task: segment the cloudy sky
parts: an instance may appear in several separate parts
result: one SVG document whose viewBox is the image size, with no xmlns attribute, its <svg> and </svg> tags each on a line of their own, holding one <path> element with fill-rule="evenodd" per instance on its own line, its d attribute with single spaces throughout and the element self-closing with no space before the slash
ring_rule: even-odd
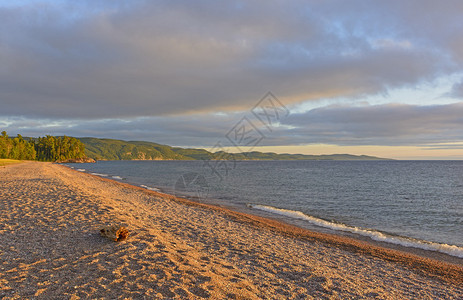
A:
<svg viewBox="0 0 463 300">
<path fill-rule="evenodd" d="M 210 148 L 219 143 L 230 149 L 247 139 L 237 140 L 237 131 L 258 133 L 261 138 L 249 145 L 260 151 L 315 154 L 345 153 L 374 155 L 403 159 L 463 159 L 463 4 L 461 0 L 355 1 L 308 0 L 274 1 L 270 0 L 224 1 L 118 1 L 0 0 L 0 130 L 6 130 L 11 135 L 42 136 L 47 134 L 142 140 L 178 146 Z M 263 119 L 256 111 L 268 108 L 274 104 L 274 110 Z"/>
</svg>

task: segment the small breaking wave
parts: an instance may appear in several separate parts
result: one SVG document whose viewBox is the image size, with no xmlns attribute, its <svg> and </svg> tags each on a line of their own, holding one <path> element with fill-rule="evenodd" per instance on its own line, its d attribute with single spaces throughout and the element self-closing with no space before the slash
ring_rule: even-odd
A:
<svg viewBox="0 0 463 300">
<path fill-rule="evenodd" d="M 107 177 L 110 175 L 99 173 L 91 173 L 91 175 L 93 175 L 103 177 Z"/>
<path fill-rule="evenodd" d="M 368 237 L 374 240 L 398 245 L 426 250 L 439 252 L 453 256 L 463 258 L 463 247 L 459 247 L 454 245 L 443 244 L 432 242 L 419 240 L 411 238 L 396 236 L 391 235 L 374 230 L 361 228 L 328 221 L 305 214 L 303 212 L 277 208 L 272 206 L 248 204 L 247 206 L 251 208 L 272 213 L 306 221 L 314 225 L 338 231 L 348 232 Z"/>
<path fill-rule="evenodd" d="M 119 176 L 112 176 L 113 179 L 122 180 L 123 178 Z"/>
<path fill-rule="evenodd" d="M 84 169 L 77 169 L 77 171 L 83 172 L 87 171 Z"/>
<path fill-rule="evenodd" d="M 139 185 L 144 188 L 152 191 L 156 191 L 159 192 L 160 190 L 161 189 L 151 187 L 144 185 Z"/>
</svg>

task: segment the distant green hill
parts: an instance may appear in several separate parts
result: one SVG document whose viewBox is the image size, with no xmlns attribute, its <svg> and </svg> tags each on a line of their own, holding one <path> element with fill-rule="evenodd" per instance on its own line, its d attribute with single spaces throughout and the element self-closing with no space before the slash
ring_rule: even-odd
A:
<svg viewBox="0 0 463 300">
<path fill-rule="evenodd" d="M 99 160 L 183 160 L 192 159 L 174 151 L 172 147 L 151 142 L 135 141 L 126 141 L 111 139 L 87 138 L 78 138 L 85 146 L 85 152 L 87 156 Z"/>
<path fill-rule="evenodd" d="M 78 138 L 85 146 L 85 154 L 89 157 L 99 160 L 199 160 L 222 159 L 245 160 L 389 160 L 387 159 L 363 155 L 359 156 L 346 154 L 320 155 L 286 154 L 266 153 L 254 151 L 247 153 L 224 153 L 226 152 L 212 153 L 203 149 L 193 149 L 174 147 L 151 142 L 137 141 L 126 141 L 111 139 L 87 138 Z"/>
</svg>

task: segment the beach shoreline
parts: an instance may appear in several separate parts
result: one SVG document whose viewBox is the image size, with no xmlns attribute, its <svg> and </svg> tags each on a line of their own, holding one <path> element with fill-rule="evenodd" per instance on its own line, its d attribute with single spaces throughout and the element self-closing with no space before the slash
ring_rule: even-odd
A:
<svg viewBox="0 0 463 300">
<path fill-rule="evenodd" d="M 78 297 L 103 297 L 105 292 L 135 298 L 139 295 L 173 298 L 233 298 L 242 299 L 265 298 L 273 299 L 284 298 L 341 298 L 355 295 L 359 297 L 428 296 L 444 295 L 450 299 L 462 294 L 463 266 L 456 263 L 421 256 L 342 236 L 314 232 L 275 220 L 161 193 L 114 180 L 84 173 L 57 164 L 28 162 L 23 164 L 9 166 L 0 170 L 3 187 L 0 194 L 0 200 L 4 205 L 0 219 L 4 225 L 0 229 L 3 244 L 0 260 L 4 275 L 0 276 L 0 295 L 14 299 L 31 293 L 18 278 L 35 276 L 36 287 L 34 295 L 53 295 L 59 282 L 63 287 L 61 293 Z M 21 256 L 20 239 L 28 240 L 34 249 L 34 241 L 44 247 L 43 240 L 35 239 L 34 233 L 45 230 L 63 247 L 71 236 L 80 241 L 80 248 L 73 253 L 54 251 L 53 246 L 44 254 L 40 250 L 32 251 L 32 262 Z M 52 275 L 56 272 L 70 272 L 75 253 L 79 254 L 76 262 L 82 261 L 82 274 L 99 279 L 91 283 L 81 277 L 75 290 L 66 282 L 43 280 L 34 266 L 43 265 L 44 274 Z M 98 226 L 112 222 L 124 224 L 134 233 L 126 242 L 110 243 L 98 236 Z M 49 206 L 50 201 L 63 204 L 62 209 L 75 206 L 73 219 L 69 214 L 57 216 L 59 205 Z M 26 207 L 18 201 L 31 198 L 27 191 L 34 193 L 36 209 Z M 111 285 L 120 283 L 129 286 L 121 293 L 111 290 Z M 30 227 L 24 226 L 21 214 L 25 211 L 29 211 Z M 118 264 L 110 264 L 121 259 L 127 274 L 121 271 Z M 20 271 L 25 264 L 31 272 Z M 91 265 L 97 275 L 86 270 Z M 109 283 L 104 283 L 107 277 L 115 278 Z M 49 225 L 35 228 L 39 222 Z M 153 261 L 165 263 L 162 268 Z M 67 229 L 63 233 L 55 228 Z M 79 271 L 76 265 L 72 270 Z"/>
<path fill-rule="evenodd" d="M 234 212 L 235 213 L 240 213 L 274 221 L 298 228 L 298 231 L 306 231 L 310 233 L 325 234 L 332 237 L 363 242 L 369 245 L 391 250 L 395 250 L 423 258 L 427 258 L 459 266 L 463 266 L 463 258 L 442 252 L 432 250 L 428 250 L 411 246 L 406 246 L 394 243 L 372 239 L 371 237 L 345 231 L 334 230 L 323 227 L 319 227 L 297 219 L 285 216 L 251 208 L 247 204 L 246 207 L 235 205 L 228 205 L 222 201 L 210 201 L 210 199 L 205 200 L 186 197 L 179 197 L 180 199 L 195 203 L 204 204 Z M 175 196 L 161 191 L 161 193 L 169 197 L 177 198 Z M 138 187 L 136 185 L 131 186 Z"/>
<path fill-rule="evenodd" d="M 463 266 L 463 258 L 437 251 L 429 250 L 387 242 L 374 240 L 370 237 L 348 232 L 332 230 L 320 227 L 318 231 L 315 225 L 308 229 L 304 225 L 296 219 L 288 218 L 283 216 L 249 208 L 249 204 L 245 206 L 231 205 L 221 201 L 214 201 L 214 199 L 196 199 L 196 197 L 178 196 L 169 193 L 157 188 L 153 189 L 145 186 L 140 186 L 133 183 L 116 180 L 110 177 L 89 173 L 83 172 L 84 174 L 104 180 L 117 183 L 127 187 L 149 192 L 154 195 L 163 197 L 189 205 L 205 207 L 215 210 L 221 210 L 233 215 L 242 213 L 244 217 L 250 219 L 255 219 L 254 222 L 258 227 L 261 222 L 264 227 L 266 223 L 259 220 L 272 220 L 277 224 L 282 223 L 283 226 L 274 225 L 275 228 L 284 227 L 283 233 L 288 231 L 297 232 L 296 236 L 303 232 L 310 236 L 317 234 L 325 235 L 329 240 L 344 239 L 350 244 L 353 242 L 358 242 L 365 243 L 369 246 L 379 247 L 381 249 L 395 250 L 423 258 L 426 258 L 459 266 Z M 74 172 L 78 170 L 65 165 Z"/>
</svg>

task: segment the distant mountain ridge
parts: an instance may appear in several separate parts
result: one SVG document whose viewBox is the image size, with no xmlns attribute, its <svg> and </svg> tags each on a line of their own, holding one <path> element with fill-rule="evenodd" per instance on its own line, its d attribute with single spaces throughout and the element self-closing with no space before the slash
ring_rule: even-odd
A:
<svg viewBox="0 0 463 300">
<path fill-rule="evenodd" d="M 78 138 L 85 146 L 85 154 L 89 157 L 99 160 L 214 160 L 218 159 L 227 160 L 390 160 L 390 159 L 364 155 L 337 154 L 329 155 L 282 154 L 254 151 L 246 153 L 233 153 L 219 152 L 213 153 L 203 149 L 195 149 L 175 147 L 144 141 L 127 141 L 112 139 L 106 139 L 85 137 L 87 138 Z"/>
</svg>

